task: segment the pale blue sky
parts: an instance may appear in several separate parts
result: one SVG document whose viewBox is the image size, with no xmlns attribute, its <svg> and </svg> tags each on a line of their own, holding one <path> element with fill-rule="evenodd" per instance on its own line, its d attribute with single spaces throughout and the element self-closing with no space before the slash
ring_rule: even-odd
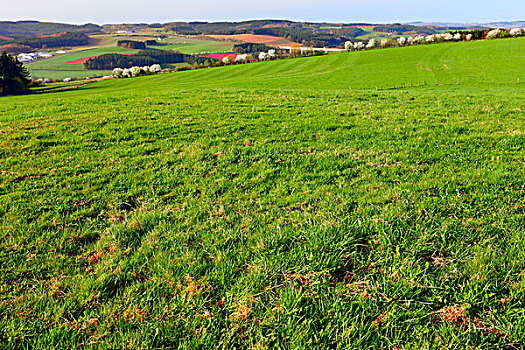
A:
<svg viewBox="0 0 525 350">
<path fill-rule="evenodd" d="M 198 0 L 190 1 L 166 0 L 0 0 L 0 20 L 9 20 L 13 21 L 26 19 L 75 23 L 139 23 L 200 20 L 213 21 L 224 20 L 228 21 L 266 18 L 300 20 L 318 22 L 324 21 L 337 22 L 371 22 L 378 23 L 415 21 L 450 22 L 486 22 L 506 20 L 525 20 L 525 0 L 439 0 L 434 1 L 420 0 L 399 0 L 395 1 L 375 0 L 334 0 L 330 1 L 310 0 Z"/>
</svg>

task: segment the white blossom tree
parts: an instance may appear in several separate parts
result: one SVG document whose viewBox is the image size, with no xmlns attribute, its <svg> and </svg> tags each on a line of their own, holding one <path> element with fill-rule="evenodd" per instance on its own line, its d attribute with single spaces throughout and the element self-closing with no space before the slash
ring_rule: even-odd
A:
<svg viewBox="0 0 525 350">
<path fill-rule="evenodd" d="M 400 47 L 401 46 L 405 46 L 406 42 L 407 42 L 407 38 L 405 37 L 399 37 L 397 40 L 397 41 Z"/>
<path fill-rule="evenodd" d="M 354 43 L 354 49 L 360 51 L 358 50 L 363 50 L 361 49 L 365 48 L 365 46 L 363 42 L 358 42 Z"/>
<path fill-rule="evenodd" d="M 248 55 L 246 54 L 240 54 L 236 56 L 235 61 L 235 62 L 240 63 L 246 63 L 248 59 Z"/>
<path fill-rule="evenodd" d="M 421 35 L 419 35 L 413 38 L 413 43 L 416 44 L 421 44 L 425 41 L 425 37 Z"/>
<path fill-rule="evenodd" d="M 134 66 L 130 68 L 130 72 L 133 77 L 140 76 L 143 72 L 141 68 L 142 67 Z"/>
<path fill-rule="evenodd" d="M 454 40 L 454 36 L 450 33 L 447 33 L 443 35 L 443 39 L 446 41 L 450 41 Z"/>
<path fill-rule="evenodd" d="M 228 65 L 232 63 L 232 56 L 230 55 L 227 56 L 222 58 L 222 61 L 223 63 Z"/>
<path fill-rule="evenodd" d="M 114 70 L 113 68 L 112 75 L 115 77 L 119 78 L 123 76 L 123 69 L 119 68 L 115 68 Z"/>
<path fill-rule="evenodd" d="M 497 29 L 492 30 L 487 33 L 487 39 L 495 39 L 499 37 L 501 33 L 501 31 L 498 27 Z"/>
<path fill-rule="evenodd" d="M 260 52 L 258 57 L 260 61 L 261 60 L 266 60 L 270 58 L 269 54 L 265 52 Z"/>
<path fill-rule="evenodd" d="M 456 33 L 453 38 L 454 40 L 459 41 L 462 39 L 462 35 L 460 33 Z"/>
<path fill-rule="evenodd" d="M 473 35 L 471 34 L 467 34 L 465 38 L 467 42 L 468 41 L 471 41 L 473 37 Z"/>
<path fill-rule="evenodd" d="M 153 64 L 153 65 L 149 67 L 150 72 L 154 74 L 155 74 L 161 71 L 162 70 L 162 66 L 161 68 L 160 64 Z"/>
<path fill-rule="evenodd" d="M 523 36 L 524 32 L 524 29 L 522 28 L 511 28 L 509 32 L 510 36 L 515 37 Z"/>
<path fill-rule="evenodd" d="M 366 46 L 367 49 L 372 49 L 376 47 L 377 45 L 377 40 L 373 38 L 371 39 L 370 39 Z"/>
<path fill-rule="evenodd" d="M 346 41 L 344 44 L 344 46 L 345 50 L 350 51 L 354 48 L 354 46 L 352 42 L 350 41 Z"/>
</svg>

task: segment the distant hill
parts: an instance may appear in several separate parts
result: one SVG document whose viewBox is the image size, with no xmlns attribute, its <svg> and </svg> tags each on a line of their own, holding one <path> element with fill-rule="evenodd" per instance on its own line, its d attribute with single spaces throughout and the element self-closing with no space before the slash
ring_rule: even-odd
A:
<svg viewBox="0 0 525 350">
<path fill-rule="evenodd" d="M 139 32 L 149 29 L 160 29 L 170 33 L 185 35 L 244 35 L 242 34 L 273 36 L 278 37 L 307 46 L 324 47 L 334 47 L 341 46 L 345 41 L 368 37 L 392 37 L 392 35 L 421 34 L 431 34 L 435 32 L 433 28 L 409 25 L 402 25 L 398 23 L 392 24 L 346 23 L 331 23 L 297 22 L 286 20 L 263 19 L 237 22 L 177 22 L 146 24 L 112 24 L 104 25 L 103 31 L 113 33 L 128 33 Z"/>
<path fill-rule="evenodd" d="M 68 32 L 99 32 L 102 28 L 101 26 L 94 24 L 74 25 L 70 24 L 30 21 L 20 21 L 16 22 L 0 21 L 0 36 L 16 39 L 24 37 L 33 37 Z"/>
</svg>

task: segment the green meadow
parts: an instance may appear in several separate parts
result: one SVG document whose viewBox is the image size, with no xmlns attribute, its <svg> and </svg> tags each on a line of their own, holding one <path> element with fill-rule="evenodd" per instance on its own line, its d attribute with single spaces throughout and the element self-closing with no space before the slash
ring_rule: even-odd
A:
<svg viewBox="0 0 525 350">
<path fill-rule="evenodd" d="M 318 57 L 291 59 L 98 82 L 71 91 L 0 98 L 0 347 L 12 349 L 180 349 L 517 349 L 525 347 L 525 39 L 503 39 L 334 54 Z"/>
</svg>

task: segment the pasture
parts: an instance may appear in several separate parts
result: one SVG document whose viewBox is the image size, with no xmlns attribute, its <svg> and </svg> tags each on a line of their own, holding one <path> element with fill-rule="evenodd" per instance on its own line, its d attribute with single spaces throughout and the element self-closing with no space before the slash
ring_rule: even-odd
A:
<svg viewBox="0 0 525 350">
<path fill-rule="evenodd" d="M 94 83 L 79 89 L 60 93 L 0 98 L 0 338 L 6 348 L 78 348 L 365 349 L 509 349 L 525 347 L 525 249 L 525 65 L 524 38 L 397 48 L 248 64 Z"/>
</svg>

